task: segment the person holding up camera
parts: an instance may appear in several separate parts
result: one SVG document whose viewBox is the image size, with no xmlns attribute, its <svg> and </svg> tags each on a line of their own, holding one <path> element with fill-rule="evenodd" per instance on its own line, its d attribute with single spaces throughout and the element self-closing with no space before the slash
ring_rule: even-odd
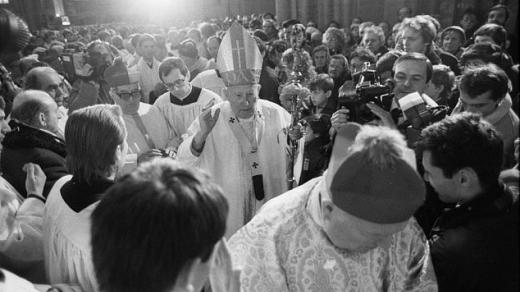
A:
<svg viewBox="0 0 520 292">
<path fill-rule="evenodd" d="M 418 53 L 406 53 L 398 58 L 395 62 L 393 66 L 395 85 L 393 92 L 394 96 L 389 112 L 377 105 L 372 103 L 367 103 L 367 107 L 381 120 L 378 123 L 391 128 L 398 128 L 403 129 L 409 142 L 415 141 L 422 127 L 430 121 L 419 116 L 406 116 L 400 104 L 400 100 L 412 93 L 417 92 L 422 102 L 426 109 L 430 109 L 438 106 L 436 102 L 429 97 L 424 93 L 428 83 L 432 76 L 432 64 L 425 55 Z M 350 118 L 348 110 L 340 109 L 333 114 L 331 121 L 332 126 L 337 130 L 346 124 Z"/>
</svg>

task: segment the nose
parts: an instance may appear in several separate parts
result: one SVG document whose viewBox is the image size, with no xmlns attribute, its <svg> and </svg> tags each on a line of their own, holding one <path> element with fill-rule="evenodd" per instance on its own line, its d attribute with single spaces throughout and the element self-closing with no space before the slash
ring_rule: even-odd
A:
<svg viewBox="0 0 520 292">
<path fill-rule="evenodd" d="M 406 87 L 410 87 L 411 85 L 411 80 L 412 79 L 408 78 L 404 81 L 403 85 Z"/>
</svg>

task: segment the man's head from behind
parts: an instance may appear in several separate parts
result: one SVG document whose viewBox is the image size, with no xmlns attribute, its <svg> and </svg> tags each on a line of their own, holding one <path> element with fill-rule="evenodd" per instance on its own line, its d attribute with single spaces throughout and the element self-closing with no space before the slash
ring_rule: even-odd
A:
<svg viewBox="0 0 520 292">
<path fill-rule="evenodd" d="M 471 68 L 465 71 L 460 81 L 459 87 L 460 91 L 460 95 L 459 99 L 462 104 L 463 110 L 469 112 L 479 113 L 486 116 L 494 112 L 498 106 L 498 105 L 506 95 L 508 91 L 508 84 L 509 80 L 505 72 L 493 64 L 489 64 L 479 67 Z"/>
<path fill-rule="evenodd" d="M 449 203 L 463 203 L 470 200 L 480 193 L 489 189 L 497 184 L 502 162 L 503 142 L 493 126 L 484 120 L 480 115 L 469 113 L 463 113 L 448 117 L 428 127 L 422 131 L 422 139 L 418 144 L 418 149 L 422 156 L 422 162 L 425 170 L 424 179 L 429 182 L 438 194 L 441 201 Z"/>
<path fill-rule="evenodd" d="M 414 163 L 413 152 L 406 147 L 406 142 L 403 137 L 398 131 L 382 127 L 364 126 L 358 127 L 359 133 L 355 134 L 356 129 L 352 128 L 351 137 L 351 146 L 347 149 L 345 158 L 339 162 L 332 159 L 322 185 L 322 202 L 323 226 L 326 233 L 335 246 L 355 251 L 366 251 L 381 244 L 393 234 L 403 229 L 416 210 L 423 202 L 425 195 L 425 190 L 423 182 L 411 164 Z M 337 141 L 334 147 L 339 146 Z M 339 135 L 343 135 L 341 129 Z"/>
<path fill-rule="evenodd" d="M 54 133 L 59 133 L 58 122 L 61 117 L 57 104 L 51 96 L 44 91 L 36 90 L 26 90 L 16 96 L 13 102 L 13 108 L 11 114 L 11 118 L 29 126 L 39 129 L 45 130 Z"/>
<path fill-rule="evenodd" d="M 193 168 L 185 168 L 170 160 L 157 160 L 152 163 L 143 165 L 110 188 L 92 215 L 92 247 L 93 261 L 100 288 L 104 291 L 170 291 L 176 288 L 191 286 L 198 292 L 207 279 L 214 246 L 225 234 L 228 205 L 219 187 L 210 181 L 207 175 Z"/>
<path fill-rule="evenodd" d="M 433 72 L 431 80 L 428 83 L 425 93 L 430 97 L 436 101 L 449 98 L 450 93 L 453 88 L 455 80 L 455 76 L 452 70 L 448 66 L 441 64 L 433 66 Z"/>
</svg>

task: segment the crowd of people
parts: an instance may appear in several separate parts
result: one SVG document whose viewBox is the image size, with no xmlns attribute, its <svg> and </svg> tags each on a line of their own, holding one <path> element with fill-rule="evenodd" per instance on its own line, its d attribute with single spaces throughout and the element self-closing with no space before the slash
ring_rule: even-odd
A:
<svg viewBox="0 0 520 292">
<path fill-rule="evenodd" d="M 415 15 L 409 7 L 400 8 L 398 23 L 364 21 L 358 17 L 345 27 L 332 20 L 324 30 L 311 21 L 305 24 L 295 19 L 278 21 L 271 13 L 190 23 L 185 28 L 122 24 L 104 24 L 35 31 L 26 47 L 17 52 L 1 52 L 0 117 L 0 286 L 10 291 L 379 291 L 519 291 L 518 217 L 519 170 L 519 57 L 516 37 L 503 28 L 510 15 L 507 6 L 500 4 L 489 9 L 486 23 L 478 23 L 478 14 L 469 8 L 457 25 L 444 27 L 431 15 Z"/>
</svg>

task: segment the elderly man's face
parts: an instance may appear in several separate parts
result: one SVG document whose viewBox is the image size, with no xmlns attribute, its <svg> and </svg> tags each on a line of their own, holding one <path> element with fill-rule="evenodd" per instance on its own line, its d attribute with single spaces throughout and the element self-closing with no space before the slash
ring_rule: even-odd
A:
<svg viewBox="0 0 520 292">
<path fill-rule="evenodd" d="M 240 118 L 249 118 L 253 116 L 256 103 L 258 98 L 258 94 L 260 89 L 260 85 L 256 84 L 254 85 L 245 85 L 229 87 L 226 90 L 226 95 L 229 102 L 234 113 Z"/>
<path fill-rule="evenodd" d="M 323 216 L 324 230 L 328 238 L 336 247 L 356 252 L 366 252 L 383 244 L 390 239 L 392 235 L 404 229 L 408 221 L 398 223 L 388 224 L 380 224 L 367 221 L 352 215 L 342 210 L 330 201 L 322 200 L 322 212 Z"/>
<path fill-rule="evenodd" d="M 394 77 L 396 84 L 394 89 L 394 93 L 397 99 L 401 98 L 410 93 L 417 92 L 422 93 L 426 90 L 427 86 L 427 65 L 424 61 L 409 60 L 405 60 L 400 62 L 395 65 L 395 70 Z"/>
<path fill-rule="evenodd" d="M 68 98 L 69 91 L 65 83 L 64 78 L 55 71 L 51 72 L 45 71 L 38 75 L 38 79 L 41 86 L 41 90 L 45 91 L 55 100 L 58 105 L 62 105 L 64 100 L 64 99 Z"/>
<path fill-rule="evenodd" d="M 119 105 L 122 109 L 124 113 L 132 113 L 137 112 L 142 97 L 142 93 L 137 83 L 133 83 L 135 84 L 130 84 L 117 87 L 111 95 L 115 103 Z"/>
<path fill-rule="evenodd" d="M 45 124 L 42 125 L 42 128 L 53 133 L 58 134 L 60 132 L 58 124 L 58 120 L 62 118 L 62 115 L 60 111 L 56 102 L 53 101 L 45 104 Z"/>
</svg>

